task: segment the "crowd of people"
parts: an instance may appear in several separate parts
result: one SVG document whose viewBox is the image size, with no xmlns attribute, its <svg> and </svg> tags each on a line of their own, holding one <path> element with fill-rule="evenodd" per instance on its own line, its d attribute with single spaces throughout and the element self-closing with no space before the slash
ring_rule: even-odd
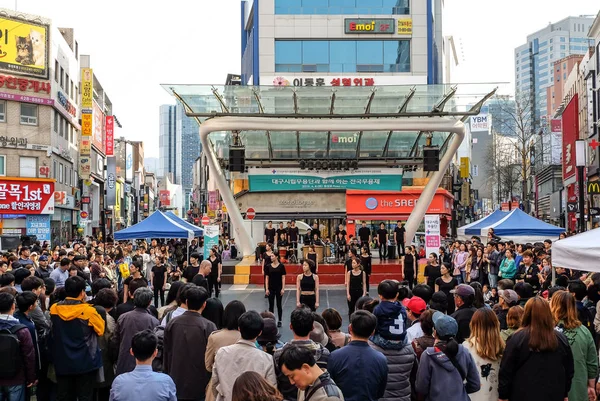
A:
<svg viewBox="0 0 600 401">
<path fill-rule="evenodd" d="M 188 260 L 177 260 L 177 242 L 126 244 L 107 245 L 91 240 L 52 250 L 39 244 L 3 254 L 0 263 L 0 351 L 5 357 L 0 365 L 0 395 L 10 401 L 27 401 L 34 395 L 40 400 L 224 400 L 228 401 L 445 400 L 485 401 L 492 400 L 595 400 L 598 362 L 600 275 L 556 268 L 555 283 L 551 273 L 551 240 L 541 244 L 515 244 L 492 237 L 485 247 L 477 237 L 431 254 L 421 284 L 413 248 L 407 246 L 402 268 L 415 280 L 384 280 L 376 285 L 377 296 L 371 297 L 365 262 L 370 256 L 368 248 L 349 250 L 346 290 L 348 310 L 320 309 L 318 267 L 311 258 L 302 261 L 303 270 L 296 280 L 296 304 L 289 317 L 293 338 L 284 345 L 280 340 L 283 312 L 281 305 L 285 288 L 285 267 L 273 252 L 265 272 L 270 311 L 251 311 L 237 299 L 224 306 L 218 297 L 222 265 L 219 249 L 211 249 L 206 260 L 193 251 Z M 344 331 L 342 314 L 348 312 L 349 324 Z"/>
</svg>

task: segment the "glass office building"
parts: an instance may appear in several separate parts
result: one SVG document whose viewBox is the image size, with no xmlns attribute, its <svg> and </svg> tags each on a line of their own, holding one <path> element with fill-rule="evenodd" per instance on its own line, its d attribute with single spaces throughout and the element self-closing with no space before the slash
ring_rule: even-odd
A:
<svg viewBox="0 0 600 401">
<path fill-rule="evenodd" d="M 399 85 L 412 84 L 442 84 L 442 0 L 431 0 L 412 2 L 405 0 L 247 0 L 242 2 L 242 85 L 346 86 Z"/>
</svg>

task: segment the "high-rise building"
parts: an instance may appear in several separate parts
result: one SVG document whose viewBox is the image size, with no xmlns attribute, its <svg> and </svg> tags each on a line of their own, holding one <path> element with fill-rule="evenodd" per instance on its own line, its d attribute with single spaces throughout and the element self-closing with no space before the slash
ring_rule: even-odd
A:
<svg viewBox="0 0 600 401">
<path fill-rule="evenodd" d="M 159 170 L 159 158 L 155 157 L 145 157 L 144 160 L 144 166 L 147 173 L 157 174 Z"/>
<path fill-rule="evenodd" d="M 539 128 L 542 124 L 542 119 L 546 118 L 548 109 L 547 88 L 553 86 L 555 80 L 554 63 L 571 55 L 582 55 L 586 53 L 589 47 L 593 45 L 593 40 L 588 38 L 588 33 L 593 21 L 593 16 L 579 16 L 566 18 L 529 35 L 526 43 L 515 49 L 515 72 L 516 94 L 526 96 L 535 113 L 534 128 Z M 555 79 L 566 79 L 566 75 Z"/>
<path fill-rule="evenodd" d="M 160 106 L 160 124 L 158 177 L 170 177 L 170 181 L 174 184 L 181 185 L 184 199 L 182 203 L 185 209 L 189 208 L 189 198 L 192 191 L 193 183 L 193 169 L 194 161 L 200 156 L 201 148 L 198 123 L 192 118 L 186 117 L 184 109 L 180 104 L 175 105 L 164 105 Z"/>
<path fill-rule="evenodd" d="M 246 0 L 242 2 L 243 15 L 242 38 L 242 84 L 265 85 L 322 86 L 361 86 L 384 85 L 436 84 L 442 82 L 443 71 L 442 0 L 417 1 L 401 0 L 379 0 L 373 1 L 347 0 Z"/>
<path fill-rule="evenodd" d="M 178 169 L 177 154 L 177 126 L 176 105 L 160 105 L 159 130 L 159 162 L 158 177 L 164 177 L 170 175 L 173 183 L 178 183 L 176 178 L 179 173 Z"/>
</svg>

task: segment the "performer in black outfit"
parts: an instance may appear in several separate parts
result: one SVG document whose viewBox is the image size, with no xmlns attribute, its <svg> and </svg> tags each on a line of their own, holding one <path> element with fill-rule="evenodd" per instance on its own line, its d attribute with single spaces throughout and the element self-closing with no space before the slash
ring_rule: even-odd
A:
<svg viewBox="0 0 600 401">
<path fill-rule="evenodd" d="M 283 314 L 282 305 L 282 299 L 285 289 L 285 281 L 286 271 L 284 265 L 280 263 L 277 255 L 273 254 L 271 257 L 271 265 L 268 270 L 266 279 L 267 293 L 269 301 L 269 311 L 274 314 L 274 306 L 275 300 L 277 301 L 278 319 L 277 327 L 281 327 Z"/>
<path fill-rule="evenodd" d="M 398 257 L 400 258 L 401 255 L 404 255 L 405 247 L 405 235 L 406 231 L 404 225 L 405 224 L 402 224 L 400 220 L 399 221 L 398 219 L 396 228 L 394 230 L 394 240 L 396 244 L 397 248 Z"/>
<path fill-rule="evenodd" d="M 307 259 L 303 261 L 302 265 L 303 267 L 303 273 L 297 276 L 297 293 L 296 297 L 297 301 L 297 307 L 299 307 L 303 304 L 310 308 L 314 313 L 319 305 L 319 283 L 318 276 L 313 273 L 315 267 L 313 262 Z"/>
<path fill-rule="evenodd" d="M 275 244 L 276 229 L 272 227 L 272 221 L 268 221 L 267 226 L 264 231 L 264 242 L 271 244 Z"/>
</svg>

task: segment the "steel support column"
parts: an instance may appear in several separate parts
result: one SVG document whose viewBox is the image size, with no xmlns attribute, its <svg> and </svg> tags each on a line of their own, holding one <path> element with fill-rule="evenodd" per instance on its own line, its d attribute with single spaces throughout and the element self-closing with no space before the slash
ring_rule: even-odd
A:
<svg viewBox="0 0 600 401">
<path fill-rule="evenodd" d="M 217 156 L 208 139 L 210 132 L 242 130 L 266 130 L 288 132 L 292 134 L 299 130 L 312 132 L 377 131 L 395 131 L 411 133 L 415 131 L 450 132 L 456 134 L 441 161 L 439 170 L 431 176 L 405 226 L 407 242 L 411 243 L 415 233 L 423 218 L 443 178 L 444 173 L 450 164 L 464 137 L 464 123 L 451 118 L 442 117 L 365 119 L 307 118 L 296 119 L 286 118 L 243 117 L 228 116 L 209 119 L 200 125 L 199 133 L 203 148 L 206 153 L 208 164 L 229 213 L 233 227 L 234 237 L 238 240 L 244 256 L 254 255 L 254 246 L 251 236 L 244 225 L 244 221 L 218 162 Z"/>
</svg>

